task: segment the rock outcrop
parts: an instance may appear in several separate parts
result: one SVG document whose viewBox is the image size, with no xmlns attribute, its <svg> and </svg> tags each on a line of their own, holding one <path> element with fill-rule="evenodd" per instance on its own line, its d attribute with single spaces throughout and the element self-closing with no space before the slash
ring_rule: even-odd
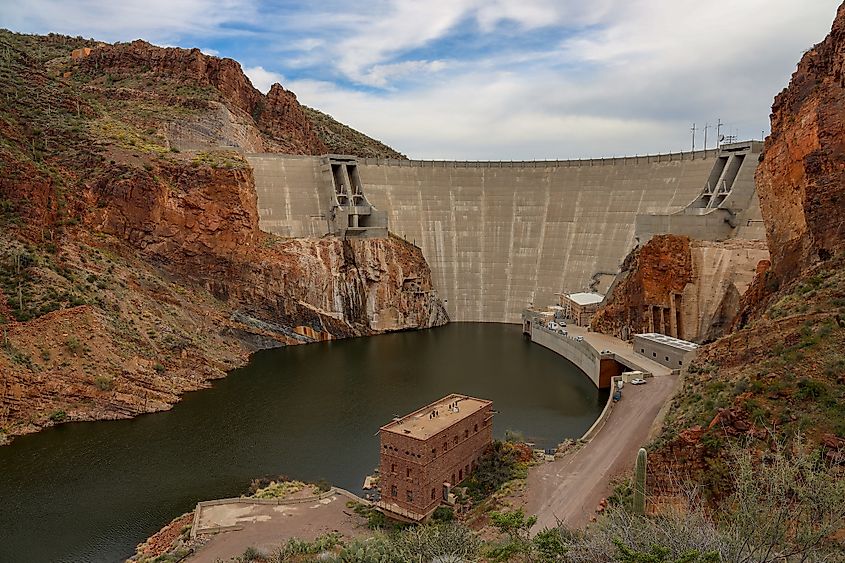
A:
<svg viewBox="0 0 845 563">
<path fill-rule="evenodd" d="M 781 285 L 800 276 L 805 269 L 817 263 L 826 261 L 845 250 L 845 220 L 842 212 L 845 207 L 845 73 L 845 5 L 840 7 L 829 36 L 804 54 L 788 87 L 775 98 L 771 116 L 771 134 L 766 141 L 763 156 L 756 175 L 757 189 L 766 226 L 769 247 L 772 251 L 772 270 Z"/>
<path fill-rule="evenodd" d="M 743 298 L 740 311 L 731 333 L 700 349 L 683 380 L 683 388 L 673 399 L 653 456 L 654 479 L 662 490 L 675 488 L 678 475 L 690 474 L 716 501 L 730 489 L 731 477 L 723 471 L 731 446 L 764 451 L 779 441 L 787 441 L 800 434 L 803 448 L 815 448 L 829 459 L 845 444 L 845 354 L 845 220 L 845 76 L 845 3 L 839 9 L 829 37 L 805 53 L 788 87 L 776 97 L 772 112 L 772 132 L 766 142 L 756 180 L 772 261 L 760 261 L 755 278 Z"/>
<path fill-rule="evenodd" d="M 640 332 L 657 332 L 697 342 L 714 340 L 728 331 L 740 309 L 741 298 L 753 280 L 760 262 L 769 259 L 764 241 L 733 240 L 724 242 L 701 241 L 675 235 L 659 235 L 633 251 L 626 259 L 605 303 L 595 316 L 592 323 L 593 330 L 625 338 Z"/>
<path fill-rule="evenodd" d="M 16 96 L 0 96 L 0 199 L 0 445 L 11 437 L 65 421 L 122 418 L 169 408 L 187 391 L 198 389 L 245 362 L 255 349 L 441 325 L 449 319 L 432 286 L 430 272 L 419 248 L 395 237 L 349 241 L 334 238 L 284 239 L 260 231 L 252 171 L 237 151 L 221 150 L 220 144 L 251 150 L 277 150 L 306 154 L 327 152 L 294 94 L 276 85 L 266 97 L 252 87 L 235 61 L 205 56 L 197 50 L 157 48 L 143 42 L 104 45 L 76 38 L 23 36 L 0 30 L 7 73 L 2 88 Z M 182 151 L 174 139 L 197 144 Z"/>
</svg>

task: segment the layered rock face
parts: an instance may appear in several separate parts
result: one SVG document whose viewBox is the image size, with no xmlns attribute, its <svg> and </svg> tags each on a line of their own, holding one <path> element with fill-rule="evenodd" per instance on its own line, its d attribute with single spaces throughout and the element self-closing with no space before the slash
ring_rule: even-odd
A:
<svg viewBox="0 0 845 563">
<path fill-rule="evenodd" d="M 63 250 L 98 271 L 95 275 L 103 285 L 97 304 L 59 310 L 25 323 L 12 323 L 5 331 L 4 344 L 13 355 L 0 357 L 0 426 L 12 434 L 29 432 L 57 421 L 123 417 L 169 408 L 186 391 L 197 389 L 245 361 L 250 350 L 398 330 L 434 327 L 448 322 L 445 309 L 433 290 L 429 268 L 418 248 L 396 237 L 347 241 L 336 238 L 281 239 L 259 231 L 252 172 L 248 167 L 194 168 L 164 163 L 149 170 L 117 168 L 106 170 L 84 193 L 88 204 L 84 227 Z M 111 259 L 107 269 L 81 254 L 92 241 L 89 235 L 113 237 L 134 250 L 125 260 Z M 0 311 L 9 311 L 4 299 Z"/>
<path fill-rule="evenodd" d="M 80 61 L 81 67 L 91 74 L 107 72 L 111 75 L 124 76 L 151 74 L 214 89 L 228 105 L 229 114 L 222 115 L 222 123 L 242 133 L 224 140 L 229 142 L 248 141 L 245 148 L 254 152 L 285 152 L 295 154 L 325 154 L 328 149 L 315 132 L 308 117 L 293 92 L 288 91 L 278 84 L 274 84 L 266 97 L 254 88 L 243 72 L 239 63 L 231 59 L 214 57 L 203 54 L 199 49 L 163 48 L 139 40 L 128 44 L 102 45 Z M 206 118 L 205 128 L 215 120 Z M 217 109 L 211 101 L 208 110 Z M 249 130 L 257 127 L 260 134 Z"/>
<path fill-rule="evenodd" d="M 239 167 L 195 170 L 165 165 L 153 170 L 135 170 L 133 176 L 115 181 L 113 172 L 91 185 L 88 196 L 92 204 L 89 221 L 94 229 L 122 238 L 171 271 L 204 287 L 261 320 L 283 326 L 306 326 L 325 337 L 359 335 L 375 331 L 434 326 L 446 322 L 446 316 L 432 286 L 430 271 L 419 249 L 397 237 L 346 241 L 333 237 L 298 239 L 284 239 L 259 231 L 255 189 L 251 170 L 241 161 Z"/>
<path fill-rule="evenodd" d="M 840 6 L 830 34 L 826 39 L 805 53 L 788 87 L 775 98 L 771 116 L 771 134 L 766 141 L 763 158 L 757 170 L 756 181 L 770 249 L 772 249 L 772 268 L 780 283 L 796 279 L 805 268 L 844 252 L 845 244 L 845 223 L 841 214 L 845 206 L 845 96 L 843 72 L 845 63 L 845 6 Z"/>
<path fill-rule="evenodd" d="M 726 333 L 740 309 L 741 298 L 753 280 L 760 262 L 768 259 L 768 253 L 765 242 L 736 240 L 724 242 L 699 241 L 676 235 L 659 235 L 635 250 L 626 258 L 617 282 L 613 286 L 604 306 L 596 314 L 592 323 L 592 329 L 626 339 L 637 333 L 656 332 L 698 342 L 713 340 Z"/>
</svg>

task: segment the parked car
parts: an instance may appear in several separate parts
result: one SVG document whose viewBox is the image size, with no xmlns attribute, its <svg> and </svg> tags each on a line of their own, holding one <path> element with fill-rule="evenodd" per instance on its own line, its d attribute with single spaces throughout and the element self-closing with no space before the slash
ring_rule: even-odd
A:
<svg viewBox="0 0 845 563">
<path fill-rule="evenodd" d="M 612 352 L 610 350 L 606 349 L 604 350 L 602 350 L 601 354 L 603 355 L 607 354 L 611 354 Z"/>
<path fill-rule="evenodd" d="M 635 378 L 630 381 L 631 384 L 636 385 L 646 384 L 646 380 L 641 378 Z"/>
<path fill-rule="evenodd" d="M 549 322 L 547 326 L 548 329 L 554 331 L 558 330 L 560 327 L 558 324 L 558 323 L 551 321 L 553 322 Z"/>
<path fill-rule="evenodd" d="M 557 332 L 558 334 L 566 336 L 568 333 L 567 331 L 561 328 L 562 329 L 558 329 Z"/>
<path fill-rule="evenodd" d="M 622 397 L 622 389 L 618 389 L 614 392 L 613 396 L 613 400 L 614 402 L 618 402 Z"/>
<path fill-rule="evenodd" d="M 575 339 L 578 342 L 583 342 L 584 340 L 583 336 L 576 336 Z"/>
</svg>

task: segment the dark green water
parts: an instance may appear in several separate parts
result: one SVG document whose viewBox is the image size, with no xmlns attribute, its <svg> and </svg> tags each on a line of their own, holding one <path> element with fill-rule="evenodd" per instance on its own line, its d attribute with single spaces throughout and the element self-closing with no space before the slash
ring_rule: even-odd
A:
<svg viewBox="0 0 845 563">
<path fill-rule="evenodd" d="M 172 410 L 123 421 L 69 424 L 15 440 L 11 446 L 0 448 L 0 562 L 119 561 L 132 554 L 134 546 L 174 517 L 191 509 L 198 500 L 240 495 L 253 477 L 282 474 L 305 480 L 324 479 L 355 492 L 378 462 L 377 430 L 383 423 L 454 391 L 491 399 L 499 412 L 494 421 L 494 431 L 499 437 L 508 429 L 521 431 L 539 447 L 552 447 L 564 438 L 580 436 L 598 416 L 605 399 L 576 367 L 552 352 L 522 339 L 519 325 L 453 324 L 442 328 L 264 351 L 255 354 L 248 366 L 215 383 L 213 388 L 190 394 Z"/>
</svg>

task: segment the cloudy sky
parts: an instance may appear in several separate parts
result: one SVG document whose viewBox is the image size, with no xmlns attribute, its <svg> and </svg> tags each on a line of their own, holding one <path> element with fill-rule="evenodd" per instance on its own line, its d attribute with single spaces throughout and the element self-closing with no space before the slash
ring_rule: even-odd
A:
<svg viewBox="0 0 845 563">
<path fill-rule="evenodd" d="M 433 0 L 394 0 L 297 2 L 272 0 L 0 0 L 0 27 L 31 33 L 59 32 L 110 41 L 147 40 L 160 45 L 190 47 L 239 60 L 255 86 L 265 92 L 274 81 L 297 93 L 301 102 L 317 108 L 415 158 L 496 159 L 569 158 L 639 154 L 690 149 L 692 123 L 698 126 L 696 146 L 703 146 L 703 126 L 723 120 L 723 133 L 758 139 L 767 127 L 772 97 L 785 86 L 803 52 L 826 36 L 840 0 Z M 708 129 L 710 147 L 716 133 Z"/>
</svg>

